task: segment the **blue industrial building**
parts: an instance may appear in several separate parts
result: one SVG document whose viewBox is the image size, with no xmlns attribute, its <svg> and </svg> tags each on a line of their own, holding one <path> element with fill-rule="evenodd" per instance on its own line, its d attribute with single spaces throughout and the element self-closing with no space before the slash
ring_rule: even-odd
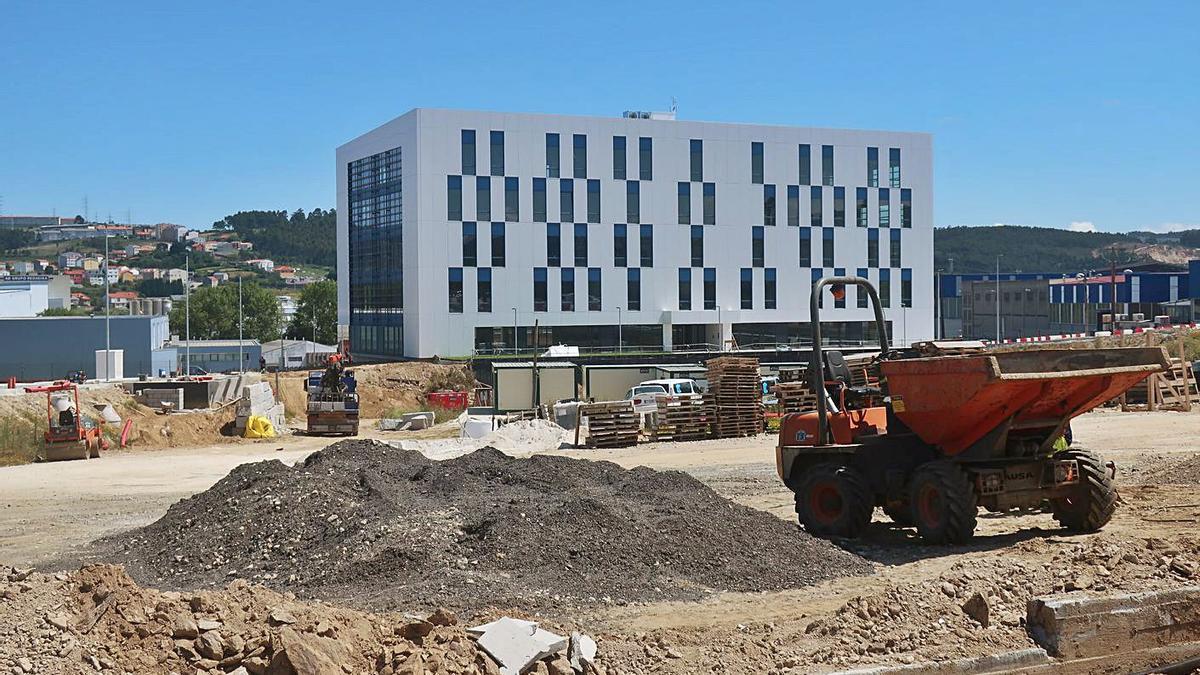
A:
<svg viewBox="0 0 1200 675">
<path fill-rule="evenodd" d="M 95 351 L 105 349 L 105 319 L 101 317 L 0 318 L 0 377 L 15 377 L 22 381 L 64 378 L 70 371 L 81 370 L 94 377 L 96 365 Z M 128 377 L 169 373 L 174 369 L 176 361 L 175 351 L 165 347 L 170 337 L 168 318 L 164 316 L 113 316 L 110 323 L 111 349 L 124 351 L 124 374 Z"/>
</svg>

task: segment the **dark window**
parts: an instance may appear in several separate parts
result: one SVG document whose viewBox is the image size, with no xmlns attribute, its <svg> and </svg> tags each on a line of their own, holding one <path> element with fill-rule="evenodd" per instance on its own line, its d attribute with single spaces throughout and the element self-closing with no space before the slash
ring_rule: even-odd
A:
<svg viewBox="0 0 1200 675">
<path fill-rule="evenodd" d="M 715 225 L 715 202 L 716 196 L 715 183 L 704 183 L 702 187 L 703 193 L 703 225 Z"/>
<path fill-rule="evenodd" d="M 478 176 L 476 179 L 476 220 L 481 221 L 490 221 L 491 213 L 490 178 L 486 176 Z"/>
<path fill-rule="evenodd" d="M 678 297 L 679 309 L 683 311 L 691 310 L 692 306 L 691 293 L 691 276 L 692 270 L 689 268 L 680 268 L 678 278 Z"/>
<path fill-rule="evenodd" d="M 764 309 L 777 309 L 777 291 L 776 268 L 766 268 L 764 272 Z"/>
<path fill-rule="evenodd" d="M 858 227 L 864 228 L 869 226 L 868 197 L 868 193 L 867 188 L 856 188 L 856 223 Z"/>
<path fill-rule="evenodd" d="M 810 189 L 810 225 L 813 227 L 821 227 L 823 224 L 822 187 L 813 185 Z"/>
<path fill-rule="evenodd" d="M 583 134 L 573 134 L 573 177 L 578 178 L 586 178 L 587 174 L 587 137 Z"/>
<path fill-rule="evenodd" d="M 505 244 L 505 224 L 500 222 L 495 222 L 491 224 L 491 265 L 494 267 L 504 267 L 506 263 Z"/>
<path fill-rule="evenodd" d="M 350 334 L 357 348 L 364 353 L 395 357 L 404 355 L 404 310 L 403 169 L 401 148 L 397 147 L 349 162 L 345 167 L 347 184 L 348 262 L 347 284 L 349 288 Z"/>
<path fill-rule="evenodd" d="M 823 257 L 822 265 L 825 267 L 831 267 L 835 264 L 834 237 L 834 230 L 830 228 L 822 228 Z"/>
<path fill-rule="evenodd" d="M 716 268 L 704 268 L 703 273 L 703 284 L 704 306 L 704 310 L 715 310 L 717 304 L 716 295 Z"/>
<path fill-rule="evenodd" d="M 890 232 L 890 267 L 895 267 L 897 268 L 901 266 L 901 232 L 898 228 Z"/>
<path fill-rule="evenodd" d="M 534 298 L 534 311 L 548 311 L 547 273 L 547 268 L 534 268 L 533 282 Z"/>
<path fill-rule="evenodd" d="M 638 268 L 631 268 L 627 270 L 627 309 L 631 311 L 640 311 L 641 284 L 641 270 Z"/>
<path fill-rule="evenodd" d="M 560 138 L 558 133 L 546 133 L 546 177 L 556 178 L 560 177 Z"/>
<path fill-rule="evenodd" d="M 834 184 L 834 148 L 830 145 L 822 145 L 822 185 L 831 186 Z"/>
<path fill-rule="evenodd" d="M 912 269 L 901 269 L 901 307 L 912 308 Z"/>
<path fill-rule="evenodd" d="M 626 141 L 626 137 L 622 136 L 613 136 L 613 179 L 622 180 L 627 178 Z"/>
<path fill-rule="evenodd" d="M 561 268 L 560 297 L 560 311 L 574 311 L 575 303 L 575 268 Z"/>
<path fill-rule="evenodd" d="M 624 224 L 617 224 L 613 226 L 614 228 L 614 266 L 619 267 L 623 267 L 627 266 L 627 253 L 628 249 L 627 232 L 627 226 Z"/>
<path fill-rule="evenodd" d="M 703 179 L 703 141 L 699 139 L 690 139 L 690 180 L 696 182 L 701 182 Z"/>
<path fill-rule="evenodd" d="M 546 222 L 547 218 L 547 208 L 546 179 L 542 178 L 533 178 L 533 218 L 534 222 Z"/>
<path fill-rule="evenodd" d="M 867 183 L 868 187 L 878 187 L 879 183 L 879 151 L 877 147 L 867 147 Z"/>
<path fill-rule="evenodd" d="M 516 177 L 507 177 L 505 180 L 505 220 L 509 222 L 516 222 L 520 220 L 519 215 L 519 179 Z"/>
<path fill-rule="evenodd" d="M 814 286 L 823 276 L 823 269 L 819 268 L 815 268 L 811 270 L 811 281 Z M 824 308 L 824 292 L 818 296 L 818 307 Z"/>
<path fill-rule="evenodd" d="M 881 188 L 878 193 L 879 203 L 879 227 L 884 228 L 890 227 L 890 191 L 886 188 Z"/>
<path fill-rule="evenodd" d="M 764 227 L 758 226 L 752 227 L 752 265 L 755 267 L 764 267 Z"/>
<path fill-rule="evenodd" d="M 890 270 L 885 268 L 879 270 L 879 279 L 878 290 L 880 297 L 880 303 L 883 308 L 890 308 L 891 302 Z"/>
<path fill-rule="evenodd" d="M 475 130 L 467 130 L 465 129 L 461 131 L 461 170 L 463 175 L 475 175 L 476 171 L 476 134 Z"/>
<path fill-rule="evenodd" d="M 740 309 L 753 309 L 753 270 L 749 268 L 742 268 L 740 271 Z"/>
<path fill-rule="evenodd" d="M 690 248 L 691 266 L 696 267 L 702 267 L 704 254 L 704 230 L 703 226 L 691 226 Z"/>
<path fill-rule="evenodd" d="M 802 185 L 811 185 L 811 148 L 809 144 L 801 144 L 799 147 L 799 183 Z"/>
<path fill-rule="evenodd" d="M 751 142 L 751 182 L 754 184 L 762 184 L 764 181 L 764 154 L 763 143 L 759 142 Z"/>
<path fill-rule="evenodd" d="M 629 181 L 626 183 L 627 199 L 627 216 L 626 220 L 631 224 L 636 224 L 640 222 L 640 185 L 638 181 Z"/>
<path fill-rule="evenodd" d="M 492 312 L 492 270 L 489 268 L 479 268 L 477 271 L 477 310 L 480 312 Z"/>
<path fill-rule="evenodd" d="M 860 286 L 855 286 L 856 298 L 856 304 L 858 308 L 869 308 L 869 297 L 865 288 Z M 864 268 L 859 268 L 856 275 L 864 279 L 868 278 L 868 269 Z"/>
<path fill-rule="evenodd" d="M 557 267 L 561 265 L 561 228 L 559 223 L 549 223 L 546 227 L 546 244 L 547 250 L 546 254 L 548 266 Z"/>
<path fill-rule="evenodd" d="M 588 268 L 587 272 L 588 286 L 588 311 L 601 311 L 602 306 L 601 287 L 601 270 L 598 268 Z"/>
<path fill-rule="evenodd" d="M 588 263 L 588 226 L 585 224 L 574 224 L 574 264 L 578 267 L 586 267 Z"/>
<path fill-rule="evenodd" d="M 639 248 L 640 256 L 640 267 L 653 267 L 653 229 L 651 225 L 647 224 L 640 225 L 640 244 Z"/>
<path fill-rule="evenodd" d="M 592 179 L 587 181 L 587 221 L 590 223 L 599 223 L 601 219 L 601 196 L 600 192 L 601 188 L 599 179 Z"/>
<path fill-rule="evenodd" d="M 912 228 L 912 200 L 911 189 L 901 189 L 901 228 Z"/>
<path fill-rule="evenodd" d="M 476 223 L 472 222 L 464 222 L 462 225 L 462 265 L 465 267 L 473 267 L 477 265 L 477 230 Z"/>
<path fill-rule="evenodd" d="M 491 175 L 496 176 L 503 176 L 505 171 L 504 142 L 504 131 L 490 131 L 490 161 Z"/>
<path fill-rule="evenodd" d="M 841 298 L 834 298 L 834 308 L 846 308 L 846 297 L 844 293 Z M 840 277 L 845 275 L 845 268 L 835 268 L 832 273 L 836 277 Z"/>
<path fill-rule="evenodd" d="M 447 217 L 450 221 L 462 221 L 462 176 L 450 175 L 447 179 L 447 191 L 448 197 L 447 202 L 448 206 Z"/>
<path fill-rule="evenodd" d="M 901 150 L 898 148 L 889 148 L 889 183 L 891 187 L 897 188 L 901 187 Z"/>
<path fill-rule="evenodd" d="M 834 227 L 845 227 L 845 187 L 834 187 Z"/>
<path fill-rule="evenodd" d="M 573 180 L 569 179 L 560 179 L 560 222 L 574 222 L 575 220 Z"/>
<path fill-rule="evenodd" d="M 448 281 L 448 298 L 449 312 L 454 313 L 463 313 L 463 268 L 449 268 Z"/>
<path fill-rule="evenodd" d="M 652 179 L 652 167 L 653 163 L 652 144 L 652 139 L 648 137 L 639 137 L 639 179 L 648 181 Z"/>
<path fill-rule="evenodd" d="M 799 186 L 795 185 L 787 185 L 787 220 L 789 226 L 799 226 L 800 214 L 800 207 Z"/>
<path fill-rule="evenodd" d="M 776 186 L 773 184 L 766 184 L 763 188 L 763 223 L 767 226 L 776 226 Z"/>
<path fill-rule="evenodd" d="M 811 267 L 811 229 L 805 228 L 799 231 L 799 267 Z"/>
<path fill-rule="evenodd" d="M 875 229 L 868 230 L 867 255 L 868 260 L 867 263 L 869 267 L 874 268 L 879 267 L 879 230 Z"/>
<path fill-rule="evenodd" d="M 690 183 L 686 182 L 679 182 L 677 192 L 677 202 L 678 224 L 690 224 L 691 220 L 691 212 Z"/>
</svg>

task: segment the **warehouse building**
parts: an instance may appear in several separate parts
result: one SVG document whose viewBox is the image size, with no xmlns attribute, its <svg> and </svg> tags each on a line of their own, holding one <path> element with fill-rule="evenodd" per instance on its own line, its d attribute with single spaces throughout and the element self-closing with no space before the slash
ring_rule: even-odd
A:
<svg viewBox="0 0 1200 675">
<path fill-rule="evenodd" d="M 679 121 L 671 114 L 630 113 L 614 118 L 417 109 L 337 148 L 339 322 L 347 327 L 355 357 L 380 359 L 498 353 L 531 346 L 535 321 L 540 345 L 571 344 L 588 350 L 797 345 L 809 341 L 809 292 L 814 279 L 841 274 L 865 275 L 880 288 L 893 339 L 903 343 L 933 337 L 931 136 L 920 133 L 844 130 Z M 852 288 L 843 299 L 825 298 L 822 334 L 845 344 L 874 339 L 868 299 Z"/>
<path fill-rule="evenodd" d="M 62 378 L 72 371 L 81 370 L 94 377 L 96 373 L 96 351 L 106 349 L 106 319 L 102 317 L 64 317 L 0 318 L 0 378 L 15 377 L 20 381 Z M 113 350 L 123 350 L 123 369 L 126 376 L 132 377 L 143 374 L 153 376 L 168 374 L 175 368 L 176 352 L 166 346 L 169 336 L 168 318 L 164 316 L 113 316 L 108 323 L 109 341 Z"/>
</svg>

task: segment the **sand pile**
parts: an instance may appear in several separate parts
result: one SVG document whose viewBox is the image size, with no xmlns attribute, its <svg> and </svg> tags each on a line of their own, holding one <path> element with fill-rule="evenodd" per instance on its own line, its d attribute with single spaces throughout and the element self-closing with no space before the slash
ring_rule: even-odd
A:
<svg viewBox="0 0 1200 675">
<path fill-rule="evenodd" d="M 276 461 L 239 466 L 209 490 L 175 504 L 154 524 L 96 543 L 91 557 L 125 564 L 137 580 L 174 589 L 218 586 L 237 576 L 302 594 L 377 608 L 446 606 L 457 609 L 518 607 L 561 610 L 599 603 L 698 598 L 714 590 L 759 591 L 792 588 L 835 577 L 870 573 L 872 565 L 769 514 L 732 503 L 686 474 L 551 456 L 516 459 L 489 447 L 442 463 L 380 443 L 354 440 L 334 444 L 292 468 Z"/>
</svg>

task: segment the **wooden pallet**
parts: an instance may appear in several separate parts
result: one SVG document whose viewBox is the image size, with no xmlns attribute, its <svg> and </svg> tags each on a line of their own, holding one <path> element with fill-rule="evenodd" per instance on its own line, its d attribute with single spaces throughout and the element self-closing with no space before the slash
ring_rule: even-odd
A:
<svg viewBox="0 0 1200 675">
<path fill-rule="evenodd" d="M 806 412 L 816 410 L 817 398 L 807 382 L 789 382 L 775 384 L 773 391 L 779 402 L 779 411 L 786 414 Z"/>
<path fill-rule="evenodd" d="M 721 438 L 761 434 L 764 421 L 758 358 L 724 356 L 712 359 L 706 362 L 708 389 L 703 400 L 714 407 L 715 415 L 712 426 L 714 436 Z"/>
<path fill-rule="evenodd" d="M 640 415 L 634 411 L 632 401 L 613 401 L 579 405 L 578 412 L 581 426 L 586 424 L 587 430 L 586 447 L 604 448 L 625 447 L 637 444 L 641 425 Z M 579 444 L 577 432 L 576 445 Z"/>
<path fill-rule="evenodd" d="M 709 438 L 712 433 L 712 425 L 716 416 L 714 406 L 707 403 L 701 397 L 685 397 L 663 396 L 658 398 L 658 407 L 653 416 L 651 435 L 655 441 L 677 441 L 698 440 Z"/>
<path fill-rule="evenodd" d="M 1180 358 L 1172 358 L 1170 367 L 1167 371 L 1153 374 L 1125 392 L 1118 400 L 1123 411 L 1168 409 L 1190 411 L 1193 404 L 1200 404 L 1200 394 L 1189 363 Z"/>
</svg>

